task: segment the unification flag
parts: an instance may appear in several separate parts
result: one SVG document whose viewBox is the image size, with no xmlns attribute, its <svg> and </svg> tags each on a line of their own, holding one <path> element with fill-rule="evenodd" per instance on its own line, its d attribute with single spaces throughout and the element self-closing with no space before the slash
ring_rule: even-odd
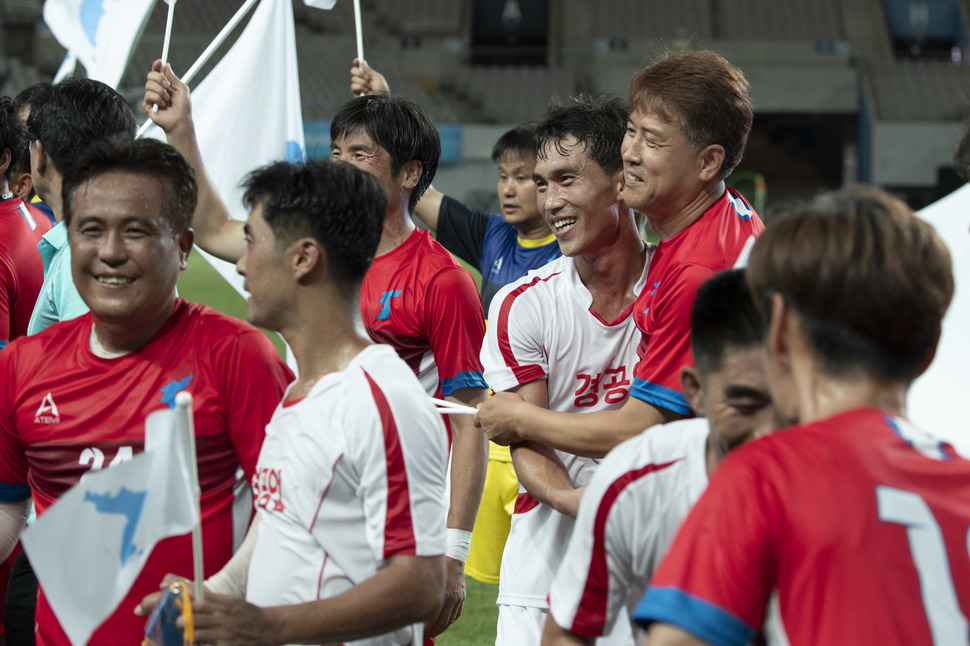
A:
<svg viewBox="0 0 970 646">
<path fill-rule="evenodd" d="M 245 220 L 248 214 L 242 205 L 242 193 L 239 184 L 247 173 L 270 162 L 279 160 L 300 161 L 304 159 L 304 142 L 292 0 L 261 0 L 245 29 L 230 50 L 198 86 L 191 89 L 192 112 L 202 156 L 213 182 L 235 218 Z M 243 294 L 243 278 L 236 273 L 234 265 L 202 253 L 206 258 L 239 293 Z M 145 135 L 165 142 L 165 134 L 156 126 L 152 126 Z M 185 70 L 175 70 L 178 75 Z"/>
<path fill-rule="evenodd" d="M 113 88 L 117 88 L 134 47 L 141 35 L 155 0 L 46 0 L 43 7 L 44 20 L 62 46 L 85 67 L 88 77 L 105 83 Z M 64 65 L 58 75 L 62 77 L 73 71 L 73 66 Z"/>
<path fill-rule="evenodd" d="M 55 615 L 73 644 L 86 644 L 94 630 L 110 616 L 128 593 L 156 544 L 165 537 L 186 534 L 198 524 L 197 503 L 192 492 L 190 469 L 197 469 L 188 440 L 189 430 L 177 421 L 176 411 L 171 409 L 154 412 L 146 418 L 145 451 L 126 462 L 84 476 L 23 533 L 22 542 Z M 65 564 L 64 553 L 80 554 L 84 557 Z"/>
<path fill-rule="evenodd" d="M 328 10 L 332 9 L 335 5 L 337 0 L 304 0 L 304 3 L 306 6 L 320 9 Z"/>
</svg>

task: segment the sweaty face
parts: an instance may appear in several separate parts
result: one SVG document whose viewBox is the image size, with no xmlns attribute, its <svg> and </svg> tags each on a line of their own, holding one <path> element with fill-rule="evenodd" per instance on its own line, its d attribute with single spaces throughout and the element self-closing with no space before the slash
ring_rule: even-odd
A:
<svg viewBox="0 0 970 646">
<path fill-rule="evenodd" d="M 160 181 L 145 175 L 118 173 L 107 173 L 90 179 L 77 189 L 69 231 L 73 277 L 79 293 L 97 319 L 135 326 L 150 326 L 165 321 L 172 311 L 179 272 L 185 268 L 192 241 L 192 232 L 175 233 L 165 211 L 167 201 L 165 188 Z"/>
<path fill-rule="evenodd" d="M 280 331 L 279 316 L 289 301 L 285 287 L 289 284 L 285 276 L 281 275 L 282 255 L 278 247 L 274 233 L 263 217 L 263 203 L 259 202 L 252 208 L 244 228 L 246 239 L 246 249 L 236 264 L 237 272 L 245 277 L 244 287 L 250 294 L 247 300 L 247 320 L 254 325 Z"/>
<path fill-rule="evenodd" d="M 547 143 L 536 162 L 534 178 L 537 189 L 537 206 L 556 237 L 562 252 L 565 256 L 594 255 L 614 243 L 621 235 L 620 214 L 618 200 L 621 179 L 619 172 L 609 177 L 598 164 L 588 157 L 583 146 L 577 145 L 576 139 L 571 137 L 561 141 L 559 148 L 551 142 Z"/>
<path fill-rule="evenodd" d="M 545 228 L 543 219 L 536 204 L 536 185 L 533 179 L 535 160 L 531 157 L 526 157 L 511 151 L 502 157 L 498 165 L 499 176 L 497 192 L 501 207 L 501 212 L 506 222 L 521 229 Z"/>
<path fill-rule="evenodd" d="M 401 204 L 402 199 L 406 202 L 408 194 L 404 190 L 402 185 L 403 169 L 396 174 L 391 174 L 391 161 L 390 154 L 370 137 L 363 128 L 361 128 L 331 143 L 331 159 L 344 161 L 375 176 L 380 182 L 384 188 L 387 196 L 387 207 L 388 213 Z"/>
<path fill-rule="evenodd" d="M 719 460 L 731 450 L 750 440 L 767 434 L 781 427 L 782 423 L 772 404 L 760 346 L 745 348 L 729 348 L 725 350 L 722 368 L 702 376 L 702 386 L 696 405 L 695 412 L 708 418 L 710 426 L 710 440 Z"/>
<path fill-rule="evenodd" d="M 622 197 L 628 205 L 651 218 L 677 213 L 685 208 L 699 193 L 703 184 L 699 177 L 703 164 L 700 150 L 690 144 L 687 139 L 674 124 L 653 115 L 637 111 L 631 114 L 621 148 L 624 165 L 624 186 Z"/>
</svg>

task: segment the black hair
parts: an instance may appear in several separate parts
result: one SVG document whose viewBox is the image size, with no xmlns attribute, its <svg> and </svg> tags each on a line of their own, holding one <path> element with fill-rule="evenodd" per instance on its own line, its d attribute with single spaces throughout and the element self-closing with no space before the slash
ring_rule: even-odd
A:
<svg viewBox="0 0 970 646">
<path fill-rule="evenodd" d="M 757 346 L 764 340 L 764 322 L 751 296 L 742 270 L 736 269 L 719 272 L 708 278 L 697 291 L 691 313 L 691 343 L 695 365 L 702 376 L 723 369 L 726 351 L 731 348 L 745 349 Z"/>
<path fill-rule="evenodd" d="M 21 125 L 13 100 L 5 95 L 0 95 L 0 155 L 5 149 L 10 151 L 10 162 L 1 179 L 8 181 L 13 177 L 21 161 L 26 144 L 26 136 Z"/>
<path fill-rule="evenodd" d="M 615 97 L 608 95 L 596 96 L 580 95 L 568 101 L 554 100 L 547 109 L 537 125 L 534 140 L 536 157 L 545 159 L 545 147 L 551 142 L 561 154 L 568 153 L 563 146 L 564 139 L 573 138 L 585 149 L 587 156 L 598 164 L 606 175 L 610 175 L 622 169 L 621 145 L 625 134 L 629 115 L 625 104 Z"/>
<path fill-rule="evenodd" d="M 197 187 L 193 169 L 177 150 L 169 145 L 152 139 L 128 139 L 123 135 L 97 141 L 87 148 L 76 161 L 64 174 L 62 182 L 62 197 L 64 206 L 65 220 L 69 225 L 72 217 L 75 199 L 78 188 L 91 179 L 109 173 L 133 174 L 154 178 L 165 187 L 167 194 L 166 214 L 175 233 L 180 234 L 191 227 L 192 218 L 197 202 Z"/>
<path fill-rule="evenodd" d="M 514 127 L 503 134 L 494 145 L 491 154 L 492 161 L 499 164 L 506 155 L 516 155 L 526 159 L 535 159 L 535 142 L 536 122 L 530 121 Z"/>
<path fill-rule="evenodd" d="M 95 80 L 82 78 L 70 78 L 54 85 L 40 88 L 30 99 L 31 110 L 27 120 L 28 137 L 32 140 L 40 140 L 56 169 L 63 175 L 77 160 L 83 151 L 92 143 L 113 136 L 123 136 L 133 140 L 136 130 L 135 119 L 131 107 L 120 94 L 104 83 Z"/>
<path fill-rule="evenodd" d="M 337 283 L 355 293 L 372 262 L 381 236 L 386 205 L 386 193 L 376 177 L 345 162 L 325 160 L 302 163 L 276 162 L 253 171 L 243 180 L 244 204 L 250 209 L 258 204 L 262 205 L 264 218 L 280 244 L 288 244 L 300 236 L 311 236 L 323 246 L 329 271 Z"/>
<path fill-rule="evenodd" d="M 431 184 L 436 172 L 441 150 L 440 136 L 428 112 L 421 106 L 401 97 L 385 93 L 360 96 L 345 104 L 332 121 L 330 131 L 331 143 L 362 130 L 379 146 L 389 153 L 392 175 L 396 175 L 404 165 L 413 160 L 419 161 L 422 166 L 421 176 L 410 197 L 408 210 L 412 212 L 417 202 Z"/>
</svg>

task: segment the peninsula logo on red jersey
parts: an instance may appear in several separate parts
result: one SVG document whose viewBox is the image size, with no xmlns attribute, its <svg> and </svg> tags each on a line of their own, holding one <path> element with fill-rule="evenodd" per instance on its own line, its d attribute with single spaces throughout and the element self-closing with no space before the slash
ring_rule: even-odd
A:
<svg viewBox="0 0 970 646">
<path fill-rule="evenodd" d="M 35 415 L 35 423 L 46 424 L 52 424 L 60 422 L 59 412 L 50 392 L 48 392 L 43 399 Z"/>
</svg>

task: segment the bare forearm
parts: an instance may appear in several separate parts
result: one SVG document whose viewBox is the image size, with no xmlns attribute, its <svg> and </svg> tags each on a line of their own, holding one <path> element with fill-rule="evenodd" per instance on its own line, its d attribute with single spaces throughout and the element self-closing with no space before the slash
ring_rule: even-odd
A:
<svg viewBox="0 0 970 646">
<path fill-rule="evenodd" d="M 484 485 L 488 455 L 488 442 L 483 432 L 473 424 L 472 415 L 451 415 L 449 418 L 452 426 L 453 442 L 451 473 L 451 499 L 447 522 L 449 528 L 471 531 L 473 527 Z M 481 389 L 462 389 L 445 399 L 473 407 L 485 399 L 487 393 Z"/>
<path fill-rule="evenodd" d="M 566 629 L 558 625 L 550 613 L 547 615 L 541 642 L 541 646 L 591 646 L 595 643 L 594 639 L 581 636 Z"/>
<path fill-rule="evenodd" d="M 561 513 L 575 517 L 578 510 L 578 495 L 565 467 L 559 458 L 550 447 L 534 442 L 512 445 L 512 459 L 518 479 L 531 496 L 540 502 L 549 505 Z"/>
</svg>

